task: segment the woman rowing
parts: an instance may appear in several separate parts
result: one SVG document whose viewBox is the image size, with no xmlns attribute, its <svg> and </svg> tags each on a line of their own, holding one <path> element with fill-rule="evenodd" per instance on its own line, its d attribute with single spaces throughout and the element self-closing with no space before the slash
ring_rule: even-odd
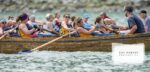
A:
<svg viewBox="0 0 150 72">
<path fill-rule="evenodd" d="M 24 13 L 25 14 L 20 15 L 16 20 L 16 22 L 20 22 L 19 29 L 20 36 L 23 38 L 28 38 L 37 37 L 38 31 L 39 30 L 35 25 L 34 28 L 29 27 L 29 25 L 27 23 L 29 19 L 29 16 L 28 15 Z"/>
<path fill-rule="evenodd" d="M 67 34 L 67 33 L 76 31 L 70 21 L 70 15 L 68 14 L 66 14 L 62 17 L 64 17 L 64 21 L 62 23 L 62 32 L 63 34 Z"/>
<path fill-rule="evenodd" d="M 38 20 L 37 22 L 35 15 L 31 15 L 29 19 L 28 24 L 33 27 L 34 26 L 39 26 L 41 24 Z"/>
<path fill-rule="evenodd" d="M 108 26 L 104 23 L 103 18 L 97 17 L 95 21 L 96 29 L 99 31 L 103 34 L 109 34 L 107 35 L 111 34 L 110 35 L 113 33 L 119 34 L 119 32 L 115 31 L 113 28 Z M 110 24 L 112 23 L 107 23 Z"/>
<path fill-rule="evenodd" d="M 56 30 L 58 33 L 61 28 L 61 24 L 62 20 L 60 18 L 60 12 L 56 12 L 55 15 L 54 23 L 56 27 Z"/>
<path fill-rule="evenodd" d="M 111 30 L 112 32 L 112 30 L 105 26 L 102 21 L 102 18 L 98 17 L 97 17 L 95 21 L 96 29 L 98 31 L 102 33 L 109 33 Z"/>
<path fill-rule="evenodd" d="M 77 18 L 75 26 L 76 30 L 79 32 L 80 37 L 87 37 L 92 36 L 92 33 L 95 29 L 95 27 L 92 28 L 88 30 L 83 27 L 83 19 L 79 17 L 80 18 Z"/>
<path fill-rule="evenodd" d="M 55 36 L 60 34 L 57 32 L 60 32 L 56 30 L 56 26 L 54 24 L 53 19 L 54 21 L 54 16 L 53 15 L 49 13 L 50 14 L 47 14 L 45 18 L 46 18 L 47 22 L 43 27 L 43 29 L 45 29 L 49 31 L 49 35 L 51 36 Z"/>
<path fill-rule="evenodd" d="M 81 37 L 88 36 L 93 36 L 91 35 L 98 36 L 111 36 L 113 34 L 104 34 L 97 31 L 96 30 L 96 26 L 91 26 L 91 27 L 88 31 L 87 29 L 83 27 L 83 19 L 82 18 L 78 18 L 76 22 L 76 28 L 79 33 Z"/>
</svg>

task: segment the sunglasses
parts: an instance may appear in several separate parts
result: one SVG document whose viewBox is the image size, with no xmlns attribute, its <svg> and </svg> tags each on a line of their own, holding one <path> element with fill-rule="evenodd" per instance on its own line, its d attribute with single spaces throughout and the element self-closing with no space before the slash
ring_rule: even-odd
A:
<svg viewBox="0 0 150 72">
<path fill-rule="evenodd" d="M 65 16 L 65 18 L 70 18 L 70 16 Z"/>
</svg>

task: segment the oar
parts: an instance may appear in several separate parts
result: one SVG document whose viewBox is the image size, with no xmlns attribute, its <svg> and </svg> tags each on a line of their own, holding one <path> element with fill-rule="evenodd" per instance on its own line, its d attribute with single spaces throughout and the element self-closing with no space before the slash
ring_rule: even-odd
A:
<svg viewBox="0 0 150 72">
<path fill-rule="evenodd" d="M 60 39 L 73 33 L 75 32 L 70 32 L 72 33 L 65 34 L 57 38 L 50 41 L 39 46 L 30 50 L 25 50 L 20 52 L 28 52 L 29 53 L 40 49 L 43 48 L 43 47 L 48 45 Z"/>
<path fill-rule="evenodd" d="M 60 34 L 54 31 L 52 31 L 42 28 L 44 27 L 39 27 L 37 26 L 38 29 L 48 32 L 55 34 L 59 36 Z M 42 26 L 41 24 L 40 26 Z"/>
<path fill-rule="evenodd" d="M 7 32 L 1 36 L 0 39 L 0 40 L 6 36 L 9 32 Z"/>
<path fill-rule="evenodd" d="M 61 35 L 59 33 L 52 31 L 46 30 L 48 29 L 41 28 L 41 30 L 46 31 L 57 35 Z"/>
<path fill-rule="evenodd" d="M 9 30 L 3 34 L 0 38 L 0 40 L 3 38 L 9 33 L 15 30 L 19 25 L 16 26 L 16 27 L 10 30 Z"/>
</svg>

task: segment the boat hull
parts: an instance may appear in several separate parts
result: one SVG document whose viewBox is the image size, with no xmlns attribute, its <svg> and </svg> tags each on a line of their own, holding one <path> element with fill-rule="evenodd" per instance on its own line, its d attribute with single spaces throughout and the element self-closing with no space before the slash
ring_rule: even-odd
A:
<svg viewBox="0 0 150 72">
<path fill-rule="evenodd" d="M 66 37 L 55 42 L 44 47 L 38 50 L 42 51 L 40 50 L 53 51 L 70 51 L 68 52 L 77 51 L 96 51 L 111 52 L 112 50 L 112 43 L 122 43 L 129 44 L 144 43 L 145 45 L 145 51 L 150 51 L 150 34 L 138 34 L 134 35 L 122 36 L 117 36 L 101 37 L 84 37 L 86 38 L 78 37 L 72 37 L 70 38 Z M 28 50 L 32 49 L 49 41 L 55 38 L 56 37 L 45 37 L 41 38 L 35 38 L 29 39 L 13 38 L 5 38 L 1 40 L 0 41 L 0 53 L 7 53 L 11 54 L 13 53 L 17 53 L 22 50 Z"/>
</svg>

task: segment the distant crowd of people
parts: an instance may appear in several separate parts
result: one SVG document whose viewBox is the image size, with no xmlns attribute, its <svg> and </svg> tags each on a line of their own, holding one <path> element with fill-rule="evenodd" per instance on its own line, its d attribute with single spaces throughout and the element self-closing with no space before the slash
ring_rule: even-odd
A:
<svg viewBox="0 0 150 72">
<path fill-rule="evenodd" d="M 90 17 L 88 14 L 84 14 L 82 17 L 72 16 L 69 14 L 65 14 L 63 15 L 63 19 L 61 19 L 61 14 L 60 12 L 56 12 L 55 15 L 49 13 L 45 16 L 45 20 L 46 18 L 47 22 L 40 21 L 36 20 L 36 19 L 35 15 L 30 15 L 30 16 L 25 13 L 24 13 L 16 18 L 16 20 L 13 16 L 9 16 L 8 19 L 9 20 L 1 19 L 0 22 L 0 36 L 5 35 L 3 34 L 8 33 L 8 35 L 6 36 L 13 37 L 32 38 L 36 37 L 55 36 L 60 36 L 64 34 L 71 33 L 71 32 L 73 33 L 69 36 L 77 37 L 81 37 L 96 36 L 111 36 L 115 34 L 122 34 L 129 35 L 127 34 L 145 33 L 145 32 L 148 33 L 150 32 L 150 17 L 147 16 L 147 12 L 146 10 L 142 10 L 139 12 L 139 16 L 135 15 L 133 11 L 134 11 L 133 7 L 129 6 L 126 6 L 124 9 L 124 13 L 127 18 L 128 26 L 128 27 L 117 26 L 116 22 L 111 18 L 109 16 L 108 17 L 106 12 L 101 12 L 99 16 L 96 17 L 94 24 L 91 24 L 87 21 L 91 18 Z"/>
</svg>

